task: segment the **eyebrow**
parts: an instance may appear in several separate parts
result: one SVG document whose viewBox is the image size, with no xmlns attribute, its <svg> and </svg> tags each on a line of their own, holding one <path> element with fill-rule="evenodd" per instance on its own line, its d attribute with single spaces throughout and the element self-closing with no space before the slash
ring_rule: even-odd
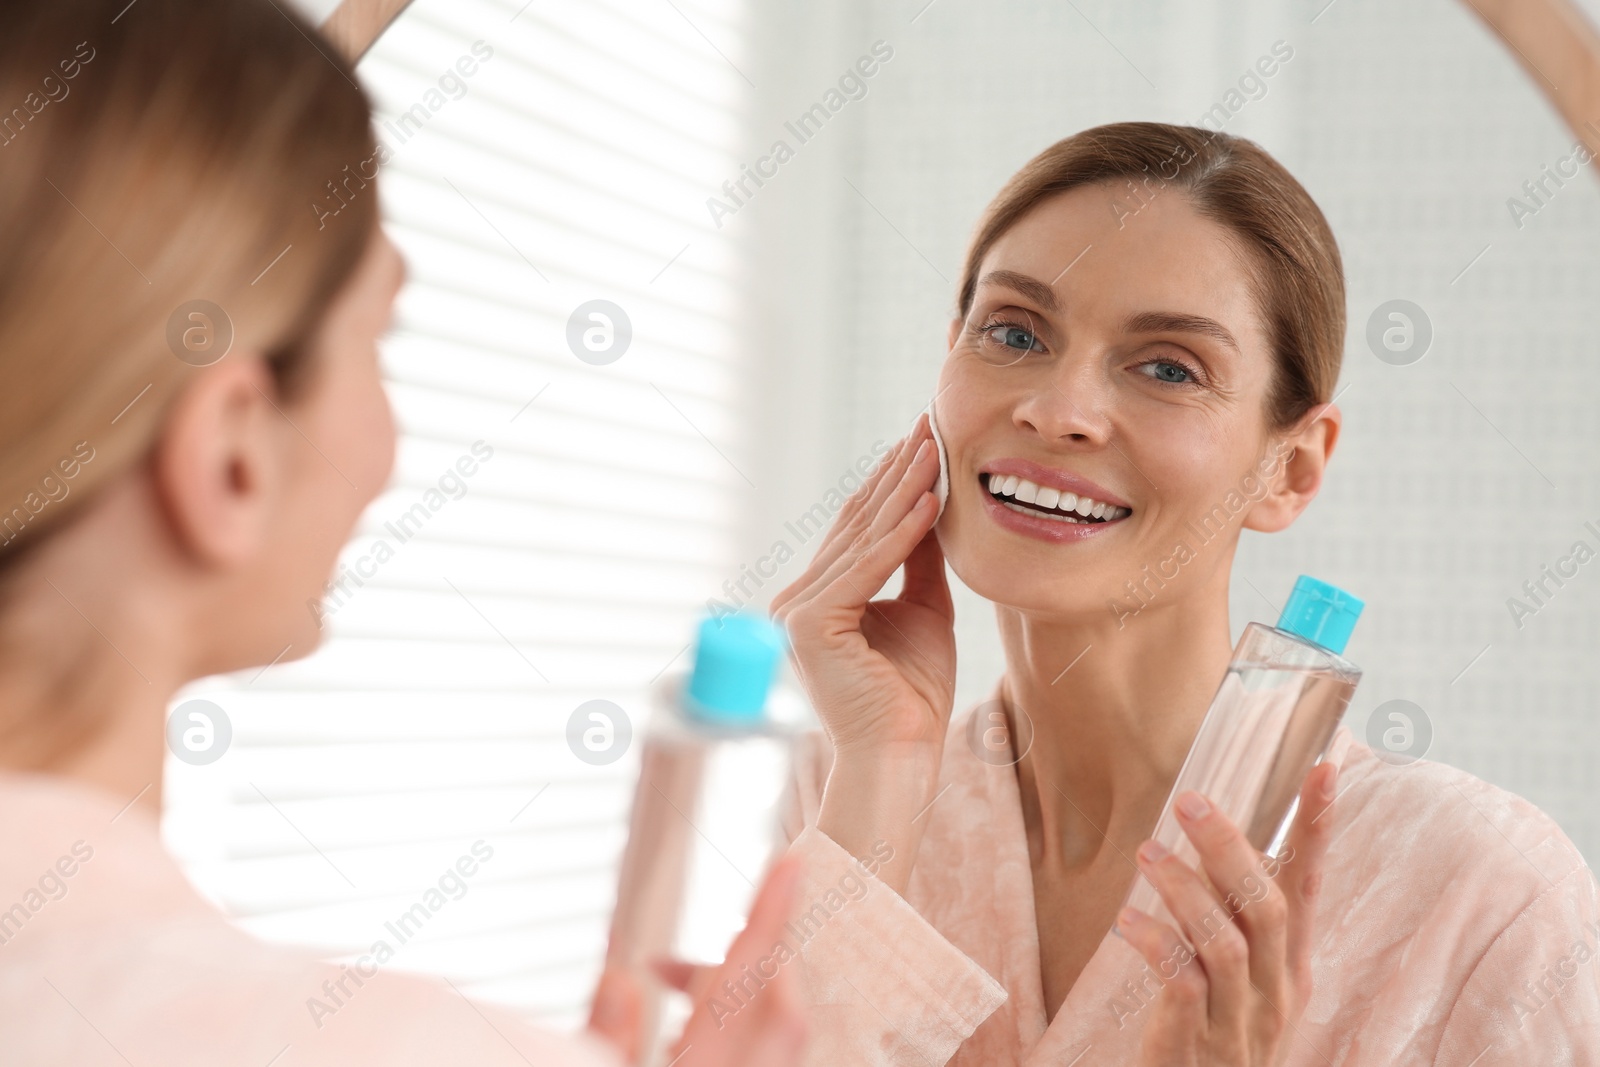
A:
<svg viewBox="0 0 1600 1067">
<path fill-rule="evenodd" d="M 1201 316 L 1182 313 L 1152 311 L 1135 313 L 1124 320 L 1123 329 L 1128 332 L 1137 333 L 1169 332 L 1195 334 L 1207 336 L 1239 353 L 1240 347 L 1230 331 L 1217 321 Z"/>
<path fill-rule="evenodd" d="M 984 275 L 979 281 L 979 286 L 991 284 L 1003 286 L 1031 299 L 1047 311 L 1056 311 L 1059 307 L 1059 302 L 1052 288 L 1048 285 L 1027 275 L 1008 270 L 995 270 Z"/>
<path fill-rule="evenodd" d="M 1203 316 L 1178 312 L 1147 311 L 1130 314 L 1122 323 L 1123 331 L 1133 333 L 1149 333 L 1166 332 L 1196 334 L 1209 337 L 1239 353 L 1240 346 L 1230 331 L 1219 322 Z M 1060 301 L 1050 286 L 1030 276 L 1009 270 L 995 270 L 984 275 L 979 281 L 980 285 L 992 284 L 1002 286 L 1029 298 L 1048 313 L 1060 310 Z"/>
</svg>

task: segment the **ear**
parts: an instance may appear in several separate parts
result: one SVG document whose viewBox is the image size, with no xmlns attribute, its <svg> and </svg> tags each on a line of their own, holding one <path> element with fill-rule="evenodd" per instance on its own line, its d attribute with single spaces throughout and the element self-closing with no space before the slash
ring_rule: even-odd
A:
<svg viewBox="0 0 1600 1067">
<path fill-rule="evenodd" d="M 1249 510 L 1243 524 L 1244 528 L 1265 532 L 1277 532 L 1288 527 L 1310 503 L 1320 489 L 1326 466 L 1332 455 L 1342 423 L 1342 414 L 1335 405 L 1329 404 L 1314 411 L 1302 428 L 1283 438 L 1278 455 L 1288 458 L 1271 460 L 1271 466 L 1256 471 L 1268 481 L 1268 493 Z"/>
<path fill-rule="evenodd" d="M 284 417 L 276 405 L 276 385 L 263 360 L 245 355 L 229 357 L 200 371 L 174 401 L 154 450 L 152 468 L 156 489 L 178 550 L 205 567 L 229 567 L 247 560 L 260 550 L 269 532 L 271 513 L 282 479 Z"/>
</svg>

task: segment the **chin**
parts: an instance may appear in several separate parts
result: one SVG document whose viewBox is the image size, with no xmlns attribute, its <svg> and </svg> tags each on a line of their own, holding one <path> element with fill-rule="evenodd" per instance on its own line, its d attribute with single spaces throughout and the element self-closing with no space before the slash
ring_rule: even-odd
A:
<svg viewBox="0 0 1600 1067">
<path fill-rule="evenodd" d="M 1041 582 L 1013 574 L 987 576 L 994 580 L 980 581 L 981 587 L 969 585 L 979 595 L 996 605 L 1042 621 L 1080 622 L 1097 612 L 1105 612 L 1105 600 L 1096 596 L 1077 582 Z"/>
<path fill-rule="evenodd" d="M 968 589 L 994 604 L 1037 617 L 1082 620 L 1087 614 L 1108 613 L 1108 601 L 1126 593 L 1121 583 L 1137 572 L 1088 544 L 1055 545 L 1021 538 L 1000 529 L 982 529 L 986 517 L 976 515 L 974 523 L 941 523 L 938 535 L 948 566 Z"/>
<path fill-rule="evenodd" d="M 326 619 L 319 619 L 311 606 L 319 603 L 316 599 L 298 602 L 275 616 L 277 623 L 253 650 L 249 666 L 260 668 L 270 664 L 277 666 L 308 657 L 322 644 L 328 628 Z"/>
<path fill-rule="evenodd" d="M 1096 588 L 1097 583 L 1086 583 L 1081 575 L 1068 572 L 1064 567 L 1040 566 L 1034 555 L 1010 552 L 991 541 L 987 546 L 972 545 L 970 549 L 954 546 L 946 547 L 946 560 L 951 570 L 964 586 L 988 602 L 1038 618 L 1081 619 L 1088 613 L 1105 610 L 1105 597 Z M 941 546 L 948 545 L 947 538 L 941 537 Z"/>
</svg>

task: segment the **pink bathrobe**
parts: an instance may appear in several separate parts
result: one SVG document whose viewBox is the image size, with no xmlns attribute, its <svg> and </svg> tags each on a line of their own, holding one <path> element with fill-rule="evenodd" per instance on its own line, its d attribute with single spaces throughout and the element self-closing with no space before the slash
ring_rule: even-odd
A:
<svg viewBox="0 0 1600 1067">
<path fill-rule="evenodd" d="M 104 1067 L 292 1067 L 344 1064 L 592 1067 L 618 1067 L 610 1049 L 587 1035 L 567 1037 L 532 1028 L 510 1013 L 466 1000 L 448 986 L 379 968 L 364 978 L 296 951 L 270 946 L 243 934 L 196 894 L 161 844 L 156 820 L 127 801 L 59 778 L 0 774 L 0 1065 Z"/>
<path fill-rule="evenodd" d="M 1452 1067 L 1541 1067 L 1600 1063 L 1600 888 L 1574 846 L 1550 818 L 1524 800 L 1451 767 L 1422 760 L 1402 767 L 1382 760 L 1341 726 L 1331 756 L 1342 764 L 1317 919 L 1312 999 L 1289 1039 L 1288 1063 L 1295 1066 L 1440 1064 Z M 939 797 L 923 817 L 928 822 L 905 898 L 877 881 L 814 825 L 830 756 L 819 734 L 800 750 L 798 810 L 789 828 L 809 867 L 792 932 L 814 1007 L 811 1064 L 991 1067 L 1132 1065 L 1161 980 L 1132 948 L 1109 931 L 1047 1026 L 1031 875 L 1014 766 L 993 766 L 976 758 L 963 739 L 968 713 L 955 717 L 944 752 Z"/>
</svg>

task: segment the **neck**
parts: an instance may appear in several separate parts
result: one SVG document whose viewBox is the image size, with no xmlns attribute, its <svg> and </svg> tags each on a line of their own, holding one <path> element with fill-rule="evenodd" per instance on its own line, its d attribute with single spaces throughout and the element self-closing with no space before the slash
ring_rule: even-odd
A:
<svg viewBox="0 0 1600 1067">
<path fill-rule="evenodd" d="M 1019 708 L 1031 722 L 1034 741 L 1017 766 L 1025 819 L 1036 856 L 1052 867 L 1073 868 L 1092 864 L 1109 846 L 1126 855 L 1150 834 L 1232 654 L 1227 607 L 1227 568 L 1223 570 L 1168 602 L 1154 602 L 1121 622 L 1108 612 L 1089 619 L 1046 623 L 1004 607 L 997 613 L 1008 666 L 1001 690 L 1016 736 L 1026 738 L 1026 727 L 1017 723 Z"/>
<path fill-rule="evenodd" d="M 129 563 L 115 551 L 78 552 L 77 531 L 68 528 L 37 548 L 6 580 L 0 622 L 0 768 L 11 771 L 51 774 L 98 787 L 160 815 L 166 704 L 189 676 L 175 656 L 183 645 L 182 628 L 169 603 L 130 579 Z"/>
</svg>

